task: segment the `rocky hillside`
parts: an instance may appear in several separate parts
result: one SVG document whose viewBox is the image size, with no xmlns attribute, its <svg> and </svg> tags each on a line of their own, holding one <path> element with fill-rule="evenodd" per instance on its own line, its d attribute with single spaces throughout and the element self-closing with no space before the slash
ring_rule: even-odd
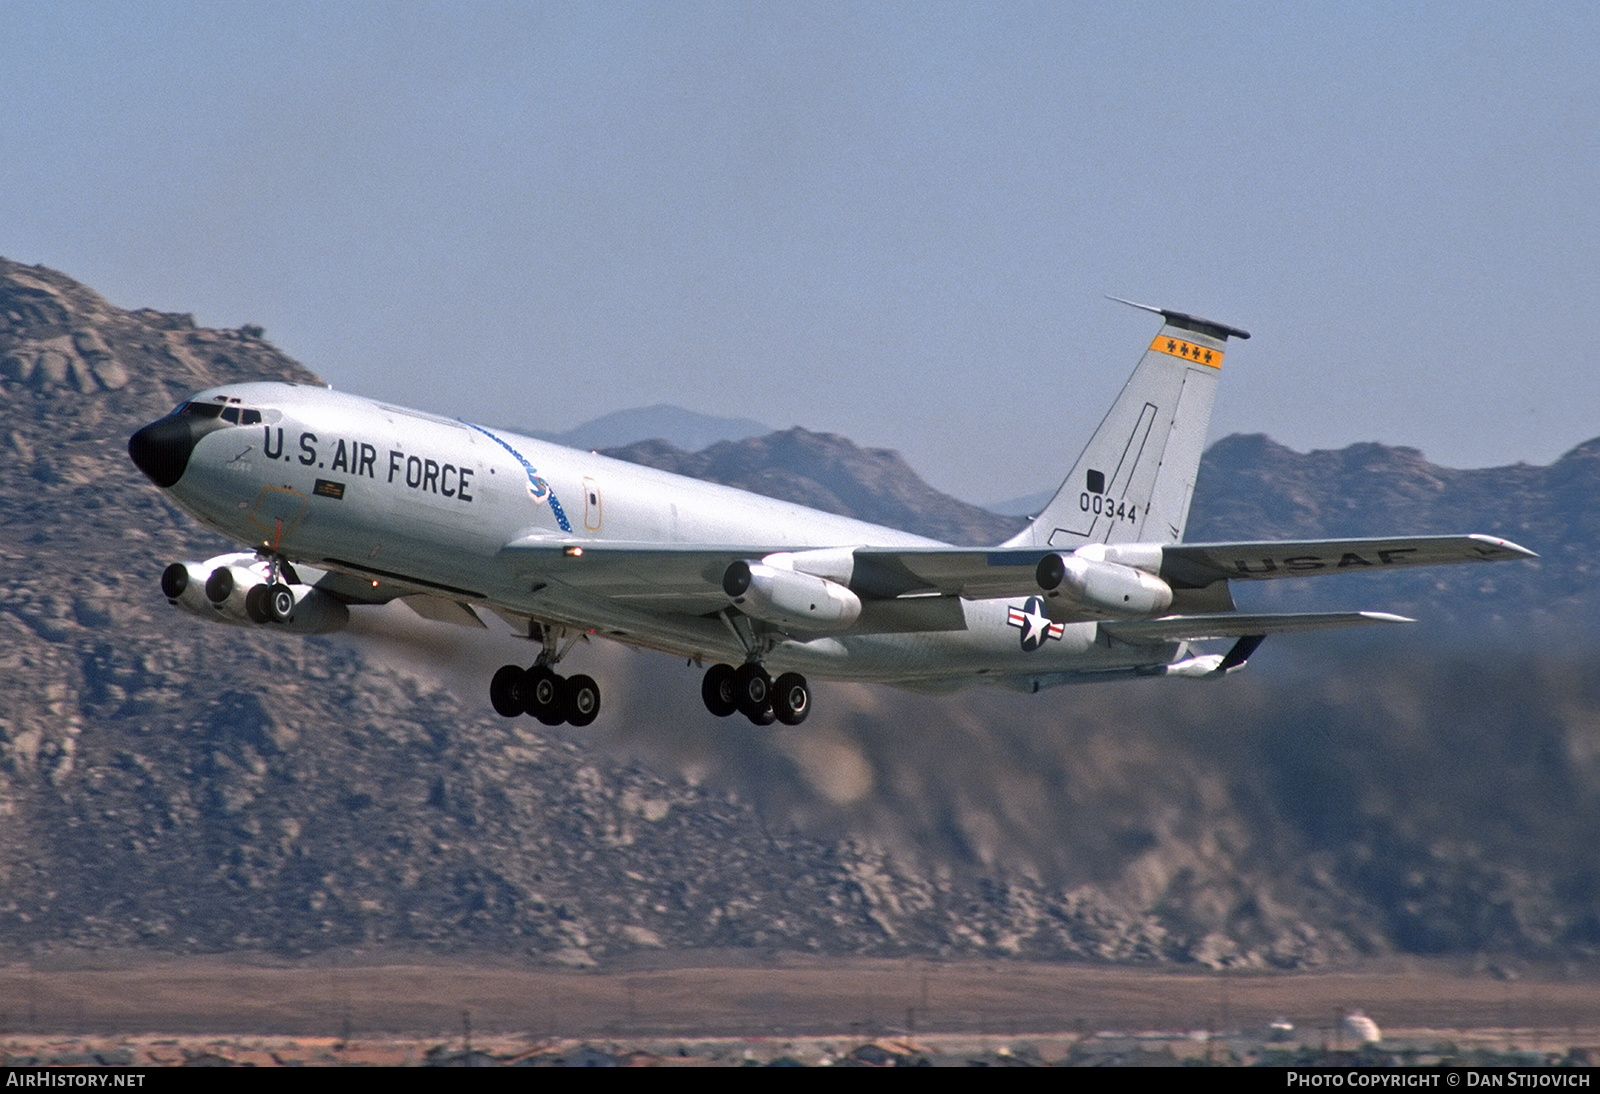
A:
<svg viewBox="0 0 1600 1094">
<path fill-rule="evenodd" d="M 1593 634 L 1600 605 L 1600 563 L 1593 550 L 1600 537 L 1600 438 L 1581 444 L 1550 465 L 1457 470 L 1431 464 L 1415 449 L 1361 443 L 1338 451 L 1294 452 L 1261 435 L 1235 435 L 1218 442 L 1207 453 L 1200 472 L 1188 538 L 1195 541 L 1237 538 L 1241 533 L 1265 538 L 1478 532 L 1508 538 L 1540 553 L 1541 559 L 1526 564 L 1486 567 L 1467 566 L 1320 581 L 1260 583 L 1249 590 L 1256 601 L 1274 607 L 1336 602 L 1389 608 L 1418 616 L 1433 630 L 1448 625 L 1453 633 L 1490 629 L 1498 640 L 1514 639 L 1525 648 L 1530 629 L 1544 636 Z"/>
<path fill-rule="evenodd" d="M 883 859 L 849 842 L 774 836 L 748 804 L 589 753 L 580 745 L 486 713 L 480 687 L 464 698 L 386 665 L 384 641 L 294 641 L 183 618 L 166 606 L 154 583 L 166 562 L 223 548 L 163 502 L 126 460 L 126 436 L 196 388 L 248 378 L 316 379 L 261 340 L 260 330 L 197 330 L 190 316 L 121 311 L 63 275 L 0 262 L 0 362 L 8 455 L 0 470 L 0 663 L 10 684 L 0 699 L 0 944 L 9 948 L 69 944 L 307 952 L 350 943 L 523 950 L 578 964 L 638 947 L 763 945 L 844 953 L 884 946 L 905 928 L 878 920 L 873 908 L 909 882 L 884 872 Z M 923 933 L 940 917 L 923 906 Z"/>
<path fill-rule="evenodd" d="M 607 709 L 593 728 L 561 734 L 488 715 L 482 692 L 491 669 L 518 649 L 386 613 L 348 634 L 305 640 L 212 625 L 171 611 L 154 586 L 164 564 L 224 549 L 164 503 L 125 459 L 126 435 L 197 387 L 247 377 L 315 379 L 250 329 L 204 331 L 185 316 L 120 310 L 53 271 L 0 261 L 0 662 L 10 683 L 0 698 L 0 949 L 126 946 L 172 951 L 258 949 L 291 954 L 354 946 L 523 954 L 580 965 L 647 948 L 753 947 L 831 953 L 1030 956 L 1294 966 L 1389 950 L 1586 955 L 1600 944 L 1600 880 L 1587 849 L 1600 842 L 1600 699 L 1584 647 L 1549 637 L 1587 616 L 1583 537 L 1594 519 L 1587 445 L 1551 468 L 1505 469 L 1504 482 L 1450 509 L 1473 473 L 1439 470 L 1401 449 L 1289 454 L 1261 438 L 1230 438 L 1209 455 L 1192 536 L 1405 530 L 1502 530 L 1545 554 L 1546 563 L 1404 586 L 1345 579 L 1310 584 L 1320 603 L 1387 608 L 1395 597 L 1470 625 L 1496 616 L 1515 645 L 1433 644 L 1437 633 L 1271 641 L 1246 675 L 1216 685 L 1137 683 L 1023 696 L 984 690 L 931 699 L 882 688 L 819 685 L 819 712 L 800 729 L 757 730 L 703 714 L 695 673 L 668 659 L 598 644 L 574 656 L 607 686 Z M 924 516 L 895 457 L 794 430 L 703 459 L 699 473 L 786 489 L 882 521 L 877 499 L 979 541 L 978 517 Z M 1558 607 L 1518 600 L 1565 588 Z"/>
</svg>

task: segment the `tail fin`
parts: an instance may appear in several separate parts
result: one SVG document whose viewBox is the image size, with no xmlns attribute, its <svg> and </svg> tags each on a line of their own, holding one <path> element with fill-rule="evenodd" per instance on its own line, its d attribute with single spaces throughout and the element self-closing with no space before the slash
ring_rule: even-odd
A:
<svg viewBox="0 0 1600 1094">
<path fill-rule="evenodd" d="M 1246 331 L 1173 311 L 1132 304 L 1163 316 L 1165 323 L 1054 498 L 1036 519 L 1003 546 L 1045 546 L 1074 548 L 1088 543 L 1175 542 L 1182 539 L 1227 338 L 1250 338 Z"/>
</svg>

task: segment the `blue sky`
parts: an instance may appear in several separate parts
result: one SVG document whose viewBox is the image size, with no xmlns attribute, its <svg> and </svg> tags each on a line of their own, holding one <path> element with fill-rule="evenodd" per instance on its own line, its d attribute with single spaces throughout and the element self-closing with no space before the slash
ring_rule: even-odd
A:
<svg viewBox="0 0 1600 1094">
<path fill-rule="evenodd" d="M 123 306 L 194 312 L 205 325 L 263 324 L 273 342 L 338 387 L 492 423 L 560 430 L 614 409 L 658 403 L 846 434 L 860 443 L 898 448 L 936 486 L 980 502 L 1042 489 L 1060 478 L 1154 331 L 1153 317 L 1103 300 L 1108 292 L 1241 325 L 1256 336 L 1230 352 L 1212 432 L 1263 431 L 1300 450 L 1371 440 L 1412 445 L 1449 466 L 1547 461 L 1600 432 L 1600 383 L 1587 328 L 1600 288 L 1600 8 L 1588 4 L 1014 4 L 40 3 L 6 0 L 0 44 L 0 255 L 61 269 Z"/>
</svg>

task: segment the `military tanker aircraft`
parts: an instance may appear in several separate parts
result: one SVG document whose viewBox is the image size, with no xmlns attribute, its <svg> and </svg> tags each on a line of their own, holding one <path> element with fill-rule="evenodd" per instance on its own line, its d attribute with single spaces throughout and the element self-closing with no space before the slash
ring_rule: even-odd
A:
<svg viewBox="0 0 1600 1094">
<path fill-rule="evenodd" d="M 1162 317 L 1162 326 L 1051 502 L 1021 532 L 992 548 L 962 547 L 470 423 L 308 385 L 260 381 L 202 390 L 132 436 L 133 462 L 187 514 L 245 547 L 205 561 L 174 562 L 160 577 L 170 603 L 211 620 L 298 633 L 337 631 L 360 607 L 400 600 L 426 619 L 480 628 L 495 617 L 539 647 L 531 665 L 507 664 L 488 683 L 490 703 L 502 716 L 532 715 L 547 724 L 589 725 L 601 708 L 601 689 L 591 677 L 556 672 L 581 639 L 594 635 L 683 657 L 704 668 L 701 694 L 711 714 L 796 725 L 811 711 L 810 678 L 880 682 L 935 692 L 985 682 L 1031 692 L 1058 685 L 1140 677 L 1216 678 L 1237 672 L 1269 633 L 1410 621 L 1382 612 L 1249 613 L 1236 610 L 1229 583 L 1535 557 L 1519 545 L 1482 535 L 1264 542 L 1184 543 L 1183 533 L 1227 343 L 1249 333 L 1185 313 L 1137 305 Z M 1221 652 L 1202 652 L 1207 640 L 1232 640 Z"/>
</svg>

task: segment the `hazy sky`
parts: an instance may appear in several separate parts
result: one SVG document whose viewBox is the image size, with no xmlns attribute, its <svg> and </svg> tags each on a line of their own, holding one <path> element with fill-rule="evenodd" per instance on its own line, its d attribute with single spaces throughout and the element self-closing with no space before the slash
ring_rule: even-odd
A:
<svg viewBox="0 0 1600 1094">
<path fill-rule="evenodd" d="M 483 421 L 561 430 L 611 410 L 660 402 L 848 435 L 860 443 L 898 448 L 935 486 L 984 502 L 1055 484 L 1154 333 L 1154 317 L 1103 300 L 1109 292 L 1243 326 L 1256 336 L 1230 351 L 1212 432 L 1263 431 L 1300 450 L 1370 440 L 1408 444 L 1451 466 L 1547 461 L 1600 432 L 1600 382 L 1589 324 L 1600 290 L 1600 4 L 1460 3 L 773 4 L 43 3 L 4 0 L 0 12 L 0 255 L 61 269 L 123 306 L 194 312 L 203 325 L 263 324 L 270 340 L 338 387 Z"/>
</svg>

